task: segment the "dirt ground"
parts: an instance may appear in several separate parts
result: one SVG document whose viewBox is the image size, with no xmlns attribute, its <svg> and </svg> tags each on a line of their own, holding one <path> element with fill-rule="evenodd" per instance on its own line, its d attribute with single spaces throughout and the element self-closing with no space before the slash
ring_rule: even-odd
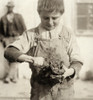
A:
<svg viewBox="0 0 93 100">
<path fill-rule="evenodd" d="M 21 79 L 16 83 L 12 83 L 12 82 L 8 84 L 3 83 L 3 81 L 0 81 L 0 100 L 29 100 L 30 95 L 30 91 L 31 87 L 30 86 L 29 80 L 25 79 Z"/>
<path fill-rule="evenodd" d="M 0 81 L 0 100 L 29 100 L 30 94 L 30 89 L 31 89 L 30 85 L 29 80 L 25 79 L 21 79 L 17 82 L 19 83 L 14 84 L 16 83 L 12 83 L 6 84 L 2 82 L 4 81 Z M 86 81 L 76 80 L 74 85 L 75 89 L 75 97 L 76 99 L 74 100 L 93 100 L 93 81 Z"/>
</svg>

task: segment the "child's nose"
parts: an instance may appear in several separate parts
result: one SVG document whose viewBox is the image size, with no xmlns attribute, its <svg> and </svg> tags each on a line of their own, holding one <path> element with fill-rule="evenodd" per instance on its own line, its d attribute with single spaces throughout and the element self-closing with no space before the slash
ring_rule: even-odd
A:
<svg viewBox="0 0 93 100">
<path fill-rule="evenodd" d="M 49 19 L 49 24 L 52 25 L 53 25 L 53 19 Z"/>
</svg>

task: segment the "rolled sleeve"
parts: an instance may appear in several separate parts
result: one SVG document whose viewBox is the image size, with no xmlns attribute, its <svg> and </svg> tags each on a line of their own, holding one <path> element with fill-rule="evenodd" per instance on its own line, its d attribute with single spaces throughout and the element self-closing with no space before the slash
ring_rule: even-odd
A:
<svg viewBox="0 0 93 100">
<path fill-rule="evenodd" d="M 23 53 L 26 53 L 31 47 L 33 43 L 32 35 L 34 35 L 32 33 L 25 31 L 27 32 L 24 32 L 21 36 L 20 35 L 16 41 L 9 45 L 7 46 L 10 47 L 15 47 L 16 48 Z"/>
<path fill-rule="evenodd" d="M 76 40 L 76 38 L 73 32 L 70 33 L 71 35 L 69 43 L 68 52 L 70 63 L 70 68 L 74 68 L 77 76 L 79 76 L 79 72 L 83 64 L 82 58 L 81 58 L 80 54 L 80 50 Z"/>
<path fill-rule="evenodd" d="M 26 32 L 25 32 L 20 36 L 19 36 L 17 40 L 11 44 L 9 44 L 5 50 L 4 54 L 5 58 L 11 62 L 13 62 L 17 61 L 17 59 L 20 55 L 25 54 L 27 53 L 34 44 L 34 32 L 28 31 Z"/>
<path fill-rule="evenodd" d="M 70 60 L 70 63 L 77 62 L 81 62 L 79 63 L 83 64 L 80 54 L 80 50 L 76 40 L 76 38 L 75 36 L 72 31 L 70 41 L 69 43 L 68 52 Z"/>
</svg>

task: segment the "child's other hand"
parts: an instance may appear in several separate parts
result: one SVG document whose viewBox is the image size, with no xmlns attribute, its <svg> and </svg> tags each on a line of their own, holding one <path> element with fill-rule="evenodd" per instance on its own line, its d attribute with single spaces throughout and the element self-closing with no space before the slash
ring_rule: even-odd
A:
<svg viewBox="0 0 93 100">
<path fill-rule="evenodd" d="M 34 64 L 33 62 L 34 66 L 42 66 L 44 62 L 44 58 L 42 57 L 33 57 Z"/>
<path fill-rule="evenodd" d="M 63 75 L 64 78 L 66 78 L 74 74 L 74 69 L 73 68 L 70 68 L 66 69 Z"/>
</svg>

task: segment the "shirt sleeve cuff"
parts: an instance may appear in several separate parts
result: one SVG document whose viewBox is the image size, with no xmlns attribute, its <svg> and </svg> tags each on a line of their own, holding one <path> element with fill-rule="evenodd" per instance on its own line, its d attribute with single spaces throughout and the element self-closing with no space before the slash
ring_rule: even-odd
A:
<svg viewBox="0 0 93 100">
<path fill-rule="evenodd" d="M 73 68 L 75 71 L 75 73 L 78 77 L 79 75 L 79 73 L 83 64 L 82 63 L 78 61 L 75 61 L 70 64 L 70 68 Z"/>
<path fill-rule="evenodd" d="M 73 78 L 74 78 L 75 74 L 76 74 L 76 70 L 72 67 L 74 71 L 74 73 L 68 77 Z"/>
</svg>

